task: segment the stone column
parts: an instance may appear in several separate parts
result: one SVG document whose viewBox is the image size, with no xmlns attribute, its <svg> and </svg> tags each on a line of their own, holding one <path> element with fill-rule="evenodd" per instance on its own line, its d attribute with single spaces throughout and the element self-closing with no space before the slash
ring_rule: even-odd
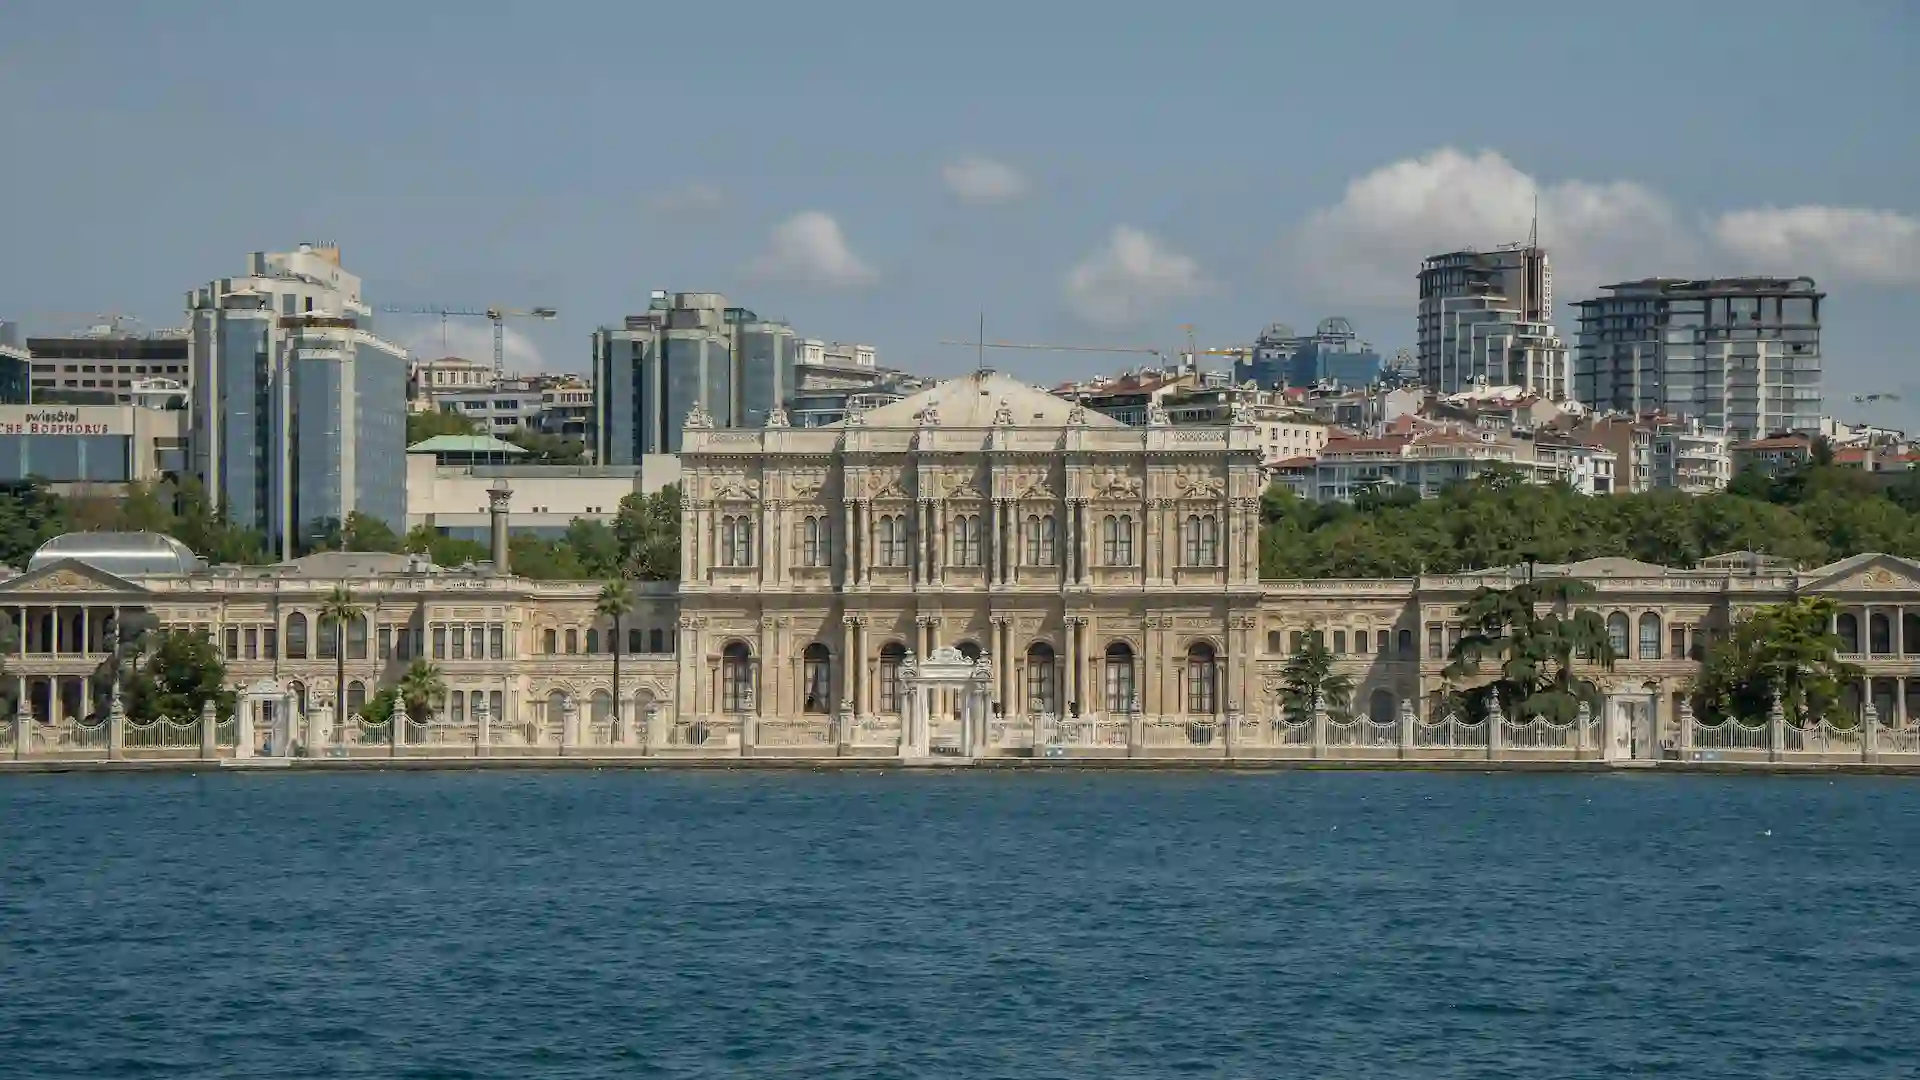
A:
<svg viewBox="0 0 1920 1080">
<path fill-rule="evenodd" d="M 1674 736 L 1674 744 L 1680 748 L 1680 761 L 1693 761 L 1693 700 L 1684 694 L 1680 694 L 1680 704 L 1673 708 L 1673 726 L 1679 729 Z"/>
<path fill-rule="evenodd" d="M 560 753 L 563 757 L 579 745 L 579 713 L 578 706 L 571 694 L 563 695 L 561 714 Z"/>
<path fill-rule="evenodd" d="M 250 697 L 242 697 L 235 713 L 236 734 L 235 759 L 245 759 L 254 757 L 254 716 L 255 704 Z M 401 708 L 397 705 L 396 712 Z"/>
<path fill-rule="evenodd" d="M 108 760 L 123 760 L 125 756 L 125 737 L 126 715 L 123 702 L 117 692 L 112 697 L 107 719 L 108 727 Z"/>
<path fill-rule="evenodd" d="M 12 721 L 15 727 L 15 747 L 14 756 L 15 760 L 23 760 L 29 756 L 32 748 L 32 740 L 36 725 L 29 700 L 23 694 L 18 701 L 16 714 Z"/>
<path fill-rule="evenodd" d="M 1057 710 L 1061 718 L 1072 715 L 1075 700 L 1074 676 L 1076 661 L 1075 643 L 1076 639 L 1075 626 L 1076 620 L 1069 616 L 1062 619 L 1063 651 L 1058 658 L 1059 698 Z"/>
<path fill-rule="evenodd" d="M 1783 705 L 1776 689 L 1771 702 L 1768 717 L 1769 739 L 1769 761 L 1781 761 L 1784 750 L 1784 738 L 1785 716 Z"/>
<path fill-rule="evenodd" d="M 1399 756 L 1403 759 L 1411 757 L 1415 742 L 1415 726 L 1417 722 L 1417 714 L 1415 704 L 1411 698 L 1402 698 L 1400 703 L 1397 719 L 1397 740 L 1399 748 Z"/>
<path fill-rule="evenodd" d="M 477 700 L 472 711 L 477 730 L 475 745 L 476 756 L 490 756 L 492 715 L 486 693 L 477 694 Z"/>
<path fill-rule="evenodd" d="M 842 560 L 843 570 L 842 577 L 843 587 L 852 587 L 858 582 L 859 574 L 857 552 L 857 530 L 854 500 L 848 498 L 843 505 L 843 542 Z"/>
<path fill-rule="evenodd" d="M 1864 710 L 1861 728 L 1861 753 L 1863 761 L 1870 762 L 1877 759 L 1877 742 L 1880 726 L 1880 722 L 1877 708 L 1869 698 Z"/>
<path fill-rule="evenodd" d="M 203 703 L 199 713 L 199 740 L 200 744 L 199 755 L 202 760 L 212 760 L 218 756 L 217 741 L 217 729 L 218 719 L 214 701 L 210 698 Z"/>
</svg>

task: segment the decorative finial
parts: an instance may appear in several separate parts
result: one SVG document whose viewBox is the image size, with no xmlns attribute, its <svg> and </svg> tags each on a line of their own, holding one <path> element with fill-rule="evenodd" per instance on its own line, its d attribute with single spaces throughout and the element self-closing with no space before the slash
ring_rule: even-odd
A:
<svg viewBox="0 0 1920 1080">
<path fill-rule="evenodd" d="M 1159 427 L 1170 426 L 1171 422 L 1168 412 L 1164 406 L 1157 401 L 1149 403 L 1146 410 L 1147 424 L 1151 427 Z"/>
<path fill-rule="evenodd" d="M 712 429 L 714 425 L 713 419 L 701 403 L 696 402 L 689 411 L 685 419 L 684 425 L 685 429 Z"/>
<path fill-rule="evenodd" d="M 993 418 L 993 425 L 998 426 L 1011 426 L 1014 422 L 1014 416 L 1007 397 L 1003 396 L 999 399 Z"/>
<path fill-rule="evenodd" d="M 783 429 L 791 426 L 787 410 L 781 406 L 776 406 L 767 413 L 765 427 L 769 429 Z"/>
<path fill-rule="evenodd" d="M 1076 402 L 1069 411 L 1067 422 L 1069 426 L 1087 426 L 1087 412 L 1083 404 Z"/>
</svg>

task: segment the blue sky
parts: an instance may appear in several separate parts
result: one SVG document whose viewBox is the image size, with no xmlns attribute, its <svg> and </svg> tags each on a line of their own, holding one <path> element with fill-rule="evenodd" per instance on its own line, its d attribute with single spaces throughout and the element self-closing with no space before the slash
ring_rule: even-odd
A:
<svg viewBox="0 0 1920 1080">
<path fill-rule="evenodd" d="M 119 311 L 170 326 L 192 285 L 241 271 L 244 252 L 335 239 L 377 303 L 555 305 L 563 318 L 515 337 L 513 360 L 581 369 L 591 328 L 643 307 L 650 288 L 715 289 L 812 337 L 875 342 L 885 363 L 940 373 L 964 369 L 971 355 L 935 343 L 970 335 L 983 308 L 991 338 L 1172 347 L 1190 322 L 1206 345 L 1245 341 L 1272 319 L 1301 324 L 1344 313 L 1385 353 L 1411 343 L 1417 258 L 1447 246 L 1520 240 L 1536 189 L 1562 307 L 1601 281 L 1666 273 L 1807 272 L 1825 286 L 1830 407 L 1862 418 L 1920 421 L 1912 315 L 1920 290 L 1920 19 L 1909 3 L 1328 4 L 758 3 L 231 4 L 11 0 L 0 40 L 0 315 L 44 330 L 75 321 L 41 313 Z M 1121 366 L 1127 357 L 1015 354 L 999 366 L 1038 383 Z M 441 326 L 393 322 L 384 331 L 437 354 Z M 1904 392 L 1902 406 L 1863 414 L 1840 398 L 1867 390 Z M 484 327 L 456 327 L 452 350 L 483 354 Z"/>
</svg>

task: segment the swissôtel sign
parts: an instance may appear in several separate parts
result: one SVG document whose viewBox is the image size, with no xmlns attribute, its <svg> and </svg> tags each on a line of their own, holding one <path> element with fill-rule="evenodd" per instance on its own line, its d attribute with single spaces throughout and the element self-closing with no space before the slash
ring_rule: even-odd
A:
<svg viewBox="0 0 1920 1080">
<path fill-rule="evenodd" d="M 116 406 L 96 407 L 50 407 L 4 406 L 0 408 L 0 435 L 90 436 L 130 434 L 124 409 Z"/>
</svg>

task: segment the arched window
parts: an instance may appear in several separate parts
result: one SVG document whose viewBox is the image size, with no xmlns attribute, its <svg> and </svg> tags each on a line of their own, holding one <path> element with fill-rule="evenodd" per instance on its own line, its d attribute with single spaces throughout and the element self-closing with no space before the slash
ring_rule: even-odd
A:
<svg viewBox="0 0 1920 1080">
<path fill-rule="evenodd" d="M 753 696 L 752 687 L 752 659 L 747 645 L 735 640 L 723 648 L 721 668 L 722 696 L 721 711 L 729 713 L 742 713 L 750 710 Z"/>
<path fill-rule="evenodd" d="M 1054 516 L 1049 515 L 1029 515 L 1026 522 L 1027 564 L 1035 566 L 1053 566 L 1056 561 L 1056 537 Z"/>
<path fill-rule="evenodd" d="M 1110 714 L 1129 714 L 1134 710 L 1135 680 L 1134 652 L 1126 642 L 1113 642 L 1105 649 L 1105 711 Z M 1277 640 L 1277 632 L 1272 636 Z"/>
<path fill-rule="evenodd" d="M 1642 660 L 1656 660 L 1660 658 L 1661 650 L 1661 620 L 1657 614 L 1647 611 L 1639 617 L 1637 626 L 1638 636 L 1638 658 Z"/>
<path fill-rule="evenodd" d="M 1392 724 L 1394 715 L 1393 696 L 1384 690 L 1375 690 L 1367 699 L 1367 718 L 1378 724 Z"/>
<path fill-rule="evenodd" d="M 286 656 L 290 659 L 306 659 L 308 655 L 308 619 L 303 613 L 295 612 L 287 618 L 285 638 L 286 642 Z"/>
<path fill-rule="evenodd" d="M 819 516 L 806 516 L 803 526 L 802 566 L 819 567 L 828 565 L 827 560 L 828 548 L 824 534 L 825 520 Z"/>
<path fill-rule="evenodd" d="M 1056 690 L 1055 665 L 1055 653 L 1051 646 L 1043 642 L 1036 642 L 1029 646 L 1026 656 L 1026 706 L 1034 712 L 1055 714 L 1059 712 Z"/>
<path fill-rule="evenodd" d="M 1212 646 L 1204 642 L 1196 642 L 1189 647 L 1187 654 L 1187 713 L 1195 715 L 1210 715 L 1216 713 L 1218 703 L 1216 654 Z"/>
<path fill-rule="evenodd" d="M 953 565 L 964 567 L 978 566 L 980 558 L 980 517 L 976 514 L 962 514 L 953 518 L 951 547 Z"/>
<path fill-rule="evenodd" d="M 564 721 L 566 698 L 565 692 L 556 689 L 550 692 L 547 697 L 546 710 L 546 722 L 556 728 Z"/>
<path fill-rule="evenodd" d="M 1615 655 L 1622 658 L 1629 656 L 1629 619 L 1624 613 L 1614 612 L 1607 618 L 1607 627 L 1609 642 Z"/>
<path fill-rule="evenodd" d="M 288 686 L 289 691 L 295 698 L 298 709 L 303 716 L 309 711 L 308 691 L 305 685 L 298 681 L 291 681 Z"/>
<path fill-rule="evenodd" d="M 1196 567 L 1218 566 L 1218 520 L 1213 514 L 1188 516 L 1185 528 L 1186 565 Z"/>
<path fill-rule="evenodd" d="M 1413 632 L 1408 629 L 1400 629 L 1397 633 L 1397 653 L 1402 658 L 1412 658 L 1414 654 Z"/>
<path fill-rule="evenodd" d="M 900 672 L 906 655 L 905 646 L 898 642 L 889 642 L 881 648 L 879 655 L 878 676 L 878 711 L 885 715 L 896 715 L 900 712 L 901 698 Z"/>
<path fill-rule="evenodd" d="M 1852 654 L 1860 652 L 1859 643 L 1860 638 L 1857 617 L 1850 613 L 1842 613 L 1837 616 L 1835 626 L 1837 635 L 1841 638 L 1841 653 Z"/>
<path fill-rule="evenodd" d="M 346 695 L 346 711 L 345 715 L 350 717 L 363 711 L 366 701 L 366 687 L 360 680 L 354 680 L 349 682 Z"/>
<path fill-rule="evenodd" d="M 1108 515 L 1103 521 L 1103 560 L 1106 565 L 1117 566 L 1133 566 L 1133 520 L 1130 515 Z"/>
<path fill-rule="evenodd" d="M 903 515 L 883 515 L 877 522 L 879 566 L 902 567 L 908 565 L 908 519 Z"/>
<path fill-rule="evenodd" d="M 827 714 L 831 707 L 831 653 L 826 645 L 816 642 L 807 646 L 803 653 L 803 712 L 811 714 Z"/>
<path fill-rule="evenodd" d="M 1889 654 L 1893 652 L 1891 622 L 1885 613 L 1875 612 L 1869 617 L 1869 649 L 1872 654 Z"/>
<path fill-rule="evenodd" d="M 962 640 L 955 648 L 963 658 L 971 662 L 977 662 L 983 653 L 982 647 L 978 642 L 971 640 Z"/>
<path fill-rule="evenodd" d="M 721 524 L 721 565 L 731 567 L 747 567 L 753 565 L 753 521 L 748 515 L 730 515 L 723 517 Z"/>
<path fill-rule="evenodd" d="M 593 724 L 611 724 L 613 709 L 613 697 L 609 691 L 601 689 L 593 692 L 590 701 L 590 716 Z"/>
<path fill-rule="evenodd" d="M 347 659 L 364 660 L 368 656 L 369 622 L 363 613 L 354 617 L 347 623 Z"/>
</svg>

